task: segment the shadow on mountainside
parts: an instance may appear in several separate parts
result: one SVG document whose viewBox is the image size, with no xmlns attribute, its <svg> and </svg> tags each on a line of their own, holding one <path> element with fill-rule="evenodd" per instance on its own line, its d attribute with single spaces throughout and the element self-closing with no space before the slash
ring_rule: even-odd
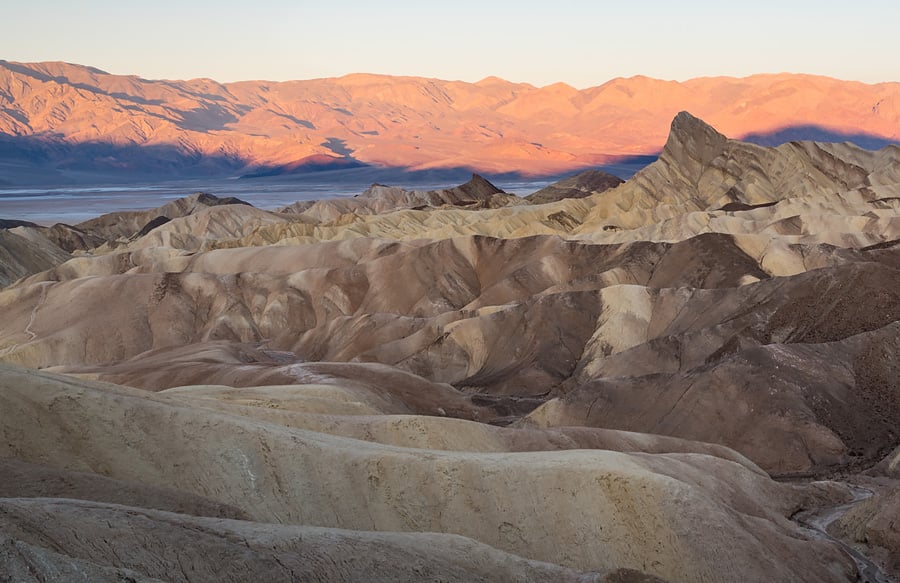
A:
<svg viewBox="0 0 900 583">
<path fill-rule="evenodd" d="M 315 155 L 288 164 L 256 165 L 239 156 L 224 154 L 209 156 L 174 145 L 123 145 L 97 141 L 74 143 L 64 142 L 54 136 L 14 136 L 0 133 L 0 186 L 39 185 L 60 185 L 84 183 L 123 183 L 195 178 L 227 178 L 237 176 L 243 179 L 298 182 L 309 181 L 342 183 L 363 181 L 389 183 L 452 183 L 467 179 L 473 173 L 480 173 L 494 180 L 558 180 L 588 169 L 604 171 L 626 180 L 658 158 L 658 153 L 607 158 L 605 162 L 571 169 L 564 172 L 542 175 L 529 172 L 526 161 L 519 172 L 495 173 L 483 170 L 476 165 L 420 170 L 403 167 L 378 167 L 368 165 L 341 151 L 343 144 L 337 139 L 332 145 L 336 155 Z M 749 134 L 739 139 L 764 146 L 775 146 L 792 141 L 851 142 L 864 149 L 879 149 L 897 142 L 891 139 L 868 133 L 844 133 L 815 125 L 798 125 L 767 132 Z M 198 115 L 197 123 L 220 123 L 228 119 L 210 120 L 215 112 Z"/>
<path fill-rule="evenodd" d="M 94 85 L 76 82 L 64 75 L 50 75 L 21 63 L 15 63 L 0 59 L 0 66 L 21 75 L 43 82 L 54 82 L 98 95 L 111 97 L 118 100 L 122 100 L 145 106 L 159 106 L 167 103 L 162 99 L 149 99 L 130 93 L 120 91 L 116 92 L 110 92 Z M 226 102 L 226 97 L 212 93 L 193 90 L 183 82 L 160 80 L 152 80 L 140 78 L 141 83 L 168 87 L 199 99 L 217 102 Z M 95 67 L 83 67 L 86 71 L 97 75 L 116 76 Z M 219 83 L 211 82 L 226 91 Z M 204 108 L 209 109 L 211 104 L 206 104 Z M 247 106 L 239 106 L 239 110 Z"/>
<path fill-rule="evenodd" d="M 771 147 L 794 141 L 808 141 L 841 143 L 850 142 L 864 149 L 871 150 L 877 150 L 890 145 L 896 145 L 899 141 L 877 135 L 860 132 L 854 133 L 843 132 L 816 125 L 798 125 L 796 126 L 789 126 L 769 132 L 758 132 L 747 134 L 737 139 L 759 145 Z"/>
<path fill-rule="evenodd" d="M 83 83 L 78 83 L 71 81 L 68 77 L 61 75 L 53 76 L 31 68 L 22 64 L 1 60 L 0 63 L 4 67 L 14 72 L 42 82 L 48 82 L 52 81 L 61 84 L 69 85 L 74 88 L 90 92 L 99 95 L 103 95 L 143 105 L 162 105 L 164 100 L 150 100 L 134 95 L 121 92 L 109 93 L 95 86 Z M 87 67 L 88 71 L 96 74 L 109 75 L 109 73 L 93 67 Z"/>
<path fill-rule="evenodd" d="M 226 178 L 238 176 L 243 179 L 300 182 L 307 180 L 317 182 L 369 182 L 452 183 L 467 180 L 474 172 L 503 180 L 556 180 L 589 169 L 598 169 L 626 179 L 645 166 L 656 160 L 656 155 L 641 155 L 613 158 L 604 164 L 588 165 L 560 173 L 537 175 L 527 171 L 527 164 L 521 172 L 493 173 L 485 172 L 475 165 L 421 170 L 404 167 L 373 167 L 346 154 L 341 156 L 315 155 L 288 164 L 268 165 L 253 165 L 249 160 L 233 155 L 205 155 L 174 145 L 123 145 L 97 141 L 70 143 L 49 136 L 13 136 L 0 133 L 0 186 L 39 185 L 61 185 L 83 183 L 123 183 L 168 180 L 184 178 Z"/>
<path fill-rule="evenodd" d="M 120 145 L 102 142 L 69 143 L 32 136 L 11 136 L 0 133 L 0 184 L 10 185 L 25 184 L 66 184 L 84 182 L 131 182 L 186 177 L 223 177 L 232 176 L 247 167 L 247 162 L 239 157 L 227 155 L 208 156 L 186 150 L 174 145 Z"/>
</svg>

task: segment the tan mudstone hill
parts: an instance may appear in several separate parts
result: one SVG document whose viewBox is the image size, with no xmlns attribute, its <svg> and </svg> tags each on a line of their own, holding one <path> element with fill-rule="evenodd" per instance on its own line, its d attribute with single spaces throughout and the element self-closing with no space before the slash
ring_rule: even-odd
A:
<svg viewBox="0 0 900 583">
<path fill-rule="evenodd" d="M 799 508 L 842 496 L 841 487 L 827 484 L 804 486 L 775 483 L 753 464 L 730 453 L 718 458 L 706 445 L 680 445 L 690 453 L 628 453 L 610 449 L 520 452 L 422 449 L 360 440 L 302 428 L 305 403 L 292 397 L 311 390 L 341 408 L 342 398 L 308 384 L 264 389 L 258 397 L 282 399 L 283 407 L 254 400 L 257 390 L 246 388 L 240 395 L 202 387 L 186 387 L 159 393 L 67 378 L 2 365 L 0 371 L 2 455 L 43 467 L 35 471 L 66 476 L 74 472 L 101 474 L 109 485 L 99 484 L 87 494 L 91 502 L 42 497 L 26 484 L 0 503 L 6 555 L 23 562 L 33 557 L 71 568 L 87 563 L 97 570 L 127 569 L 162 579 L 173 568 L 189 580 L 210 580 L 220 575 L 223 561 L 232 566 L 232 580 L 255 572 L 263 558 L 290 552 L 309 557 L 305 572 L 343 581 L 378 561 L 384 566 L 373 572 L 383 579 L 417 580 L 425 564 L 453 580 L 502 578 L 579 579 L 570 569 L 597 572 L 595 579 L 624 567 L 678 581 L 769 579 L 808 581 L 846 581 L 854 566 L 831 544 L 809 538 L 787 517 Z M 383 431 L 390 441 L 417 431 L 446 432 L 429 417 L 419 417 L 416 424 L 399 424 Z M 195 517 L 189 513 L 193 503 L 204 514 L 237 508 L 250 522 Z M 347 555 L 332 546 L 354 546 L 352 565 Z M 145 486 L 114 489 L 114 479 Z M 237 556 L 225 556 L 237 543 L 243 548 Z M 181 544 L 192 530 L 200 541 Z M 485 433 L 482 443 L 502 444 Z M 513 444 L 520 430 L 506 430 Z M 118 505 L 105 502 L 115 491 Z M 79 497 L 71 488 L 59 493 Z M 160 498 L 160 488 L 173 493 Z"/>
</svg>

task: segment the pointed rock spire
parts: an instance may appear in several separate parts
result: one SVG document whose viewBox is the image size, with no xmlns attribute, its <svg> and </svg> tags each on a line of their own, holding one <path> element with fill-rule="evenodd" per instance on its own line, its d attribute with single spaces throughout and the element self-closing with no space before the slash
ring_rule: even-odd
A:
<svg viewBox="0 0 900 583">
<path fill-rule="evenodd" d="M 728 138 L 720 133 L 707 123 L 686 111 L 682 111 L 677 114 L 672 122 L 670 132 L 663 153 L 678 162 L 693 160 L 704 166 L 722 153 Z"/>
<path fill-rule="evenodd" d="M 483 200 L 491 197 L 492 195 L 504 192 L 479 174 L 473 174 L 471 179 L 464 184 L 457 187 L 456 190 L 465 194 L 475 200 Z"/>
</svg>

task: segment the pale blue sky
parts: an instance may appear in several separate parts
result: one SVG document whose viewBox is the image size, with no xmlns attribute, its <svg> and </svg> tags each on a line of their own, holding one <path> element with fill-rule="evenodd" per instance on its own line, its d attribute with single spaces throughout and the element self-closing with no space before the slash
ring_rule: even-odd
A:
<svg viewBox="0 0 900 583">
<path fill-rule="evenodd" d="M 713 75 L 743 76 L 763 72 L 813 73 L 868 82 L 900 81 L 900 3 L 895 0 L 819 1 L 762 0 L 745 5 L 703 0 L 625 2 L 460 0 L 439 4 L 426 2 L 339 0 L 327 2 L 260 0 L 241 2 L 234 0 L 157 0 L 143 3 L 124 0 L 20 0 L 4 6 L 0 58 L 18 61 L 60 60 L 95 66 L 113 73 L 172 79 L 210 77 L 220 81 L 305 79 L 365 72 L 475 81 L 489 75 L 541 85 L 562 81 L 580 88 L 598 85 L 614 77 L 640 75 L 676 80 Z"/>
</svg>

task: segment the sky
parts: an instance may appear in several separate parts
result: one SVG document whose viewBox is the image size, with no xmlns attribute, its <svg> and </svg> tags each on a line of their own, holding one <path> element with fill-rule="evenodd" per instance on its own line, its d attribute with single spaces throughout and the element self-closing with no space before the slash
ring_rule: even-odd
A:
<svg viewBox="0 0 900 583">
<path fill-rule="evenodd" d="M 540 86 L 562 81 L 579 89 L 599 85 L 615 77 L 640 75 L 675 80 L 718 75 L 745 76 L 757 73 L 809 73 L 867 82 L 900 81 L 900 3 L 895 0 L 817 1 L 765 0 L 744 4 L 703 0 L 623 2 L 556 0 L 505 2 L 494 0 L 457 0 L 453 2 L 333 0 L 326 2 L 275 0 L 157 0 L 150 2 L 119 0 L 30 0 L 5 3 L 0 41 L 0 59 L 26 62 L 56 60 L 93 66 L 115 74 L 132 74 L 151 79 L 183 79 L 207 77 L 223 82 L 263 79 L 275 81 L 339 76 L 358 72 L 431 77 L 474 82 L 490 75 Z"/>
</svg>

